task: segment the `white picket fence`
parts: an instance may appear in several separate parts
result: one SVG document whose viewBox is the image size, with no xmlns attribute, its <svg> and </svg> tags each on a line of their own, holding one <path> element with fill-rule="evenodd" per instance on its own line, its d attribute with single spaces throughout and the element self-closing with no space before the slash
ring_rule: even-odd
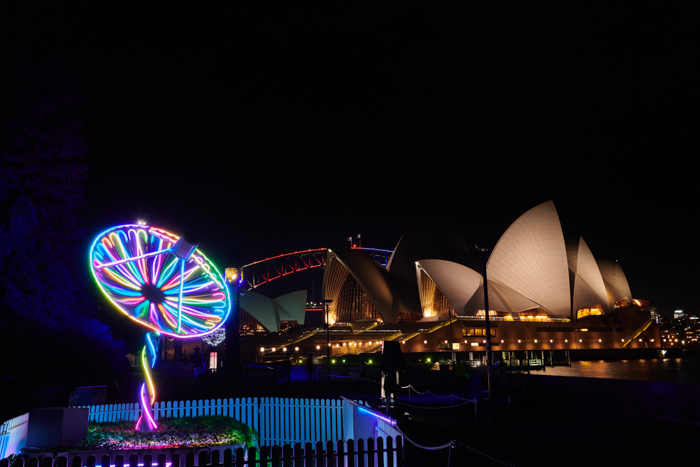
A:
<svg viewBox="0 0 700 467">
<path fill-rule="evenodd" d="M 0 425 L 0 460 L 12 454 L 17 454 L 20 448 L 24 447 L 27 435 L 29 414 L 25 412 L 25 414 L 13 418 L 5 422 Z"/>
<path fill-rule="evenodd" d="M 341 399 L 244 398 L 190 401 L 175 401 L 155 402 L 153 411 L 155 420 L 178 417 L 197 417 L 211 415 L 230 416 L 254 428 L 260 434 L 260 445 L 279 445 L 300 443 L 335 442 L 343 438 L 343 408 Z M 8 421 L 0 426 L 0 459 L 19 452 L 26 442 L 28 413 Z M 90 422 L 103 422 L 136 421 L 142 412 L 138 403 L 88 406 Z"/>
<path fill-rule="evenodd" d="M 342 399 L 312 399 L 262 398 L 260 403 L 259 418 L 261 445 L 277 445 L 281 446 L 285 444 L 326 442 L 330 441 L 335 442 L 343 439 L 343 408 Z"/>
<path fill-rule="evenodd" d="M 226 399 L 187 401 L 155 401 L 153 409 L 153 414 L 155 419 L 182 417 L 195 417 L 213 415 L 229 416 L 249 425 L 258 430 L 259 426 L 256 414 L 258 410 L 259 403 L 257 398 Z M 141 414 L 140 404 L 136 403 L 112 404 L 89 406 L 83 406 L 89 408 L 89 422 L 95 422 L 100 423 L 105 422 L 136 421 Z"/>
</svg>

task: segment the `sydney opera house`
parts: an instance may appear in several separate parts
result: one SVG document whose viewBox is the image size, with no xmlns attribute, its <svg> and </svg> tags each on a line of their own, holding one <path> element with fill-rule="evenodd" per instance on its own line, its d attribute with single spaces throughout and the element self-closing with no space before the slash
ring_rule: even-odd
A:
<svg viewBox="0 0 700 467">
<path fill-rule="evenodd" d="M 488 252 L 469 246 L 460 233 L 436 229 L 418 228 L 405 232 L 385 265 L 377 261 L 360 248 L 349 248 L 344 251 L 327 250 L 323 275 L 323 295 L 328 306 L 323 312 L 330 323 L 330 344 L 334 355 L 375 351 L 382 340 L 400 340 L 404 352 L 477 352 L 485 350 L 485 295 L 488 299 L 491 342 L 494 351 L 648 348 L 659 348 L 659 329 L 652 321 L 647 303 L 634 298 L 623 270 L 617 262 L 596 258 L 583 238 L 565 238 L 554 203 L 548 201 L 529 210 L 516 219 Z M 250 292 L 240 298 L 247 321 L 253 320 L 274 333 L 279 332 L 282 322 L 304 324 L 305 293 L 297 292 L 272 300 Z M 277 336 L 279 348 L 293 348 L 300 352 L 325 349 L 327 336 L 324 330 L 313 332 L 300 326 L 296 331 Z"/>
</svg>

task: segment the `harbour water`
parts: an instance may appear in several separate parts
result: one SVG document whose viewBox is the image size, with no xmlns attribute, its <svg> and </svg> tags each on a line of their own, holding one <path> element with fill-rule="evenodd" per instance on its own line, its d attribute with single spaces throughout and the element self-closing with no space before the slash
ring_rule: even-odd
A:
<svg viewBox="0 0 700 467">
<path fill-rule="evenodd" d="M 619 379 L 700 384 L 700 357 L 684 358 L 644 359 L 616 360 L 578 361 L 573 361 L 571 367 L 565 366 L 546 367 L 544 373 L 548 375 L 578 377 Z"/>
</svg>

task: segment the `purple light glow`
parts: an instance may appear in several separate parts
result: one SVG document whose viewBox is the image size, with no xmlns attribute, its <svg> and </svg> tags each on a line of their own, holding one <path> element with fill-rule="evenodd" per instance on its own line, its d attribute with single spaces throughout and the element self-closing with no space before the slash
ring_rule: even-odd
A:
<svg viewBox="0 0 700 467">
<path fill-rule="evenodd" d="M 172 466 L 172 462 L 166 462 L 165 466 L 168 467 Z M 124 462 L 123 467 L 129 467 L 130 464 L 129 463 L 125 463 Z M 141 463 L 137 464 L 137 467 L 143 467 L 144 465 L 144 463 Z M 163 447 L 156 447 L 156 449 L 162 448 L 164 447 L 166 448 L 170 446 L 163 445 Z M 114 464 L 112 464 L 108 467 L 116 467 L 116 465 Z M 101 467 L 101 464 L 96 464 L 95 467 Z"/>
<path fill-rule="evenodd" d="M 381 415 L 373 411 L 366 409 L 362 407 L 358 407 L 359 409 L 360 410 L 374 416 L 383 420 L 392 425 L 396 425 L 396 421 L 394 420 Z"/>
</svg>

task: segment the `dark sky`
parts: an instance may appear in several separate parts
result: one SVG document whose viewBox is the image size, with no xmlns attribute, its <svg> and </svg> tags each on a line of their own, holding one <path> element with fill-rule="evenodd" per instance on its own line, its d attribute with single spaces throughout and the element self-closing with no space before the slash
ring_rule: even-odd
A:
<svg viewBox="0 0 700 467">
<path fill-rule="evenodd" d="M 555 201 L 566 235 L 583 235 L 596 257 L 618 259 L 626 271 L 634 297 L 654 300 L 665 313 L 679 308 L 699 312 L 694 294 L 699 277 L 697 238 L 698 119 L 697 46 L 691 14 L 664 6 L 588 9 L 581 5 L 552 10 L 540 5 L 501 5 L 489 10 L 427 6 L 290 5 L 286 2 L 260 2 L 234 7 L 111 4 L 56 6 L 41 10 L 21 6 L 2 15 L 2 50 L 4 65 L 51 56 L 65 58 L 85 81 L 84 130 L 91 173 L 86 227 L 94 236 L 107 227 L 144 217 L 149 223 L 179 232 L 189 229 L 200 231 L 202 249 L 221 265 L 231 247 L 241 249 L 245 263 L 294 250 L 339 245 L 350 235 L 362 234 L 364 246 L 393 249 L 403 231 L 414 222 L 459 226 L 471 242 L 493 242 L 522 212 L 550 199 Z"/>
</svg>

